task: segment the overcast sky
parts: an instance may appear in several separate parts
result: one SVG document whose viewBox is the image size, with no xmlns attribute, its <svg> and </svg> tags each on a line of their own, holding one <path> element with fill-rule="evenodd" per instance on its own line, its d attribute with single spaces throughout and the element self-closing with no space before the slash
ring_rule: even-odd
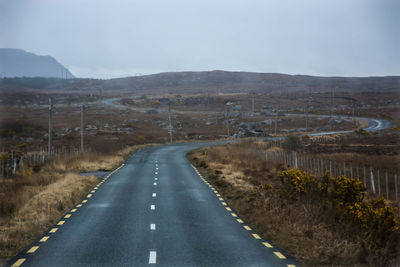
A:
<svg viewBox="0 0 400 267">
<path fill-rule="evenodd" d="M 146 74 L 170 71 L 230 70 L 239 71 L 272 72 L 329 76 L 347 76 L 400 75 L 400 0 L 316 0 L 312 1 L 290 0 L 125 0 L 0 0 L 0 47 L 18 48 L 41 55 L 52 55 L 78 77 L 91 77 L 104 78 L 130 76 L 136 73 Z"/>
</svg>

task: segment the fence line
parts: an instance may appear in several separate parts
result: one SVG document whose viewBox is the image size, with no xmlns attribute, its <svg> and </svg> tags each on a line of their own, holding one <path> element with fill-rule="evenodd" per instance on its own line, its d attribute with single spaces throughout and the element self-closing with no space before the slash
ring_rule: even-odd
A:
<svg viewBox="0 0 400 267">
<path fill-rule="evenodd" d="M 47 150 L 41 148 L 39 151 L 29 152 L 21 152 L 11 151 L 5 154 L 0 155 L 1 156 L 0 161 L 0 177 L 5 178 L 15 175 L 18 170 L 24 168 L 34 168 L 44 164 L 50 160 L 54 160 L 62 156 L 71 155 L 76 155 L 80 153 L 78 148 L 63 147 L 59 148 L 53 148 L 51 155 L 52 155 L 51 159 L 49 158 Z"/>
<path fill-rule="evenodd" d="M 275 162 L 303 170 L 321 177 L 322 177 L 328 170 L 331 176 L 336 177 L 342 175 L 350 175 L 351 178 L 358 178 L 367 190 L 379 196 L 384 196 L 388 199 L 398 201 L 399 197 L 398 171 L 397 169 L 381 171 L 370 166 L 369 165 L 355 166 L 350 162 L 337 162 L 329 159 L 300 155 L 296 152 L 278 151 L 271 151 L 267 149 L 265 152 L 265 157 L 266 161 Z M 360 168 L 362 168 L 363 172 L 361 172 L 362 176 L 360 176 Z M 367 172 L 367 167 L 369 167 L 369 172 Z M 386 175 L 379 175 L 383 173 Z"/>
</svg>

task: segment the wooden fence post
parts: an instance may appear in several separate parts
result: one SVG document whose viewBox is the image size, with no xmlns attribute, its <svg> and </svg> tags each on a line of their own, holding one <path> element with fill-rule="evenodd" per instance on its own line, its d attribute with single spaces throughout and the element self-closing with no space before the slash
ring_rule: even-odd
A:
<svg viewBox="0 0 400 267">
<path fill-rule="evenodd" d="M 386 197 L 389 201 L 389 189 L 388 178 L 388 174 L 386 169 L 385 172 L 385 178 L 386 192 Z"/>
<path fill-rule="evenodd" d="M 395 200 L 398 201 L 398 187 L 397 174 L 395 174 L 394 176 L 394 180 L 395 186 L 394 184 L 395 188 Z"/>
<path fill-rule="evenodd" d="M 350 177 L 353 178 L 353 172 L 352 163 L 350 163 Z"/>
<path fill-rule="evenodd" d="M 371 189 L 374 194 L 376 194 L 376 192 L 375 187 L 373 174 L 372 167 L 370 167 L 370 177 Z"/>
<path fill-rule="evenodd" d="M 382 195 L 381 194 L 381 188 L 380 177 L 380 173 L 378 168 L 377 172 L 377 176 L 378 190 L 378 196 Z"/>
<path fill-rule="evenodd" d="M 363 184 L 364 182 L 364 187 L 367 188 L 366 177 L 366 168 L 364 164 L 363 168 L 364 172 Z"/>
</svg>

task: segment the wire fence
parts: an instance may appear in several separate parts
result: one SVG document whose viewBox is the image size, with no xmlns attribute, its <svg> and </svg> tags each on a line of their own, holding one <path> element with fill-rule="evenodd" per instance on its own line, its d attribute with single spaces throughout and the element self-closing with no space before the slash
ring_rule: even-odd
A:
<svg viewBox="0 0 400 267">
<path fill-rule="evenodd" d="M 70 147 L 61 147 L 59 148 L 53 148 L 50 158 L 48 151 L 44 149 L 40 149 L 39 151 L 26 152 L 20 151 L 11 151 L 4 153 L 0 155 L 0 178 L 8 178 L 16 175 L 17 171 L 21 169 L 35 169 L 49 161 L 68 155 L 76 155 L 82 152 L 78 148 Z"/>
<path fill-rule="evenodd" d="M 331 176 L 336 177 L 342 175 L 352 178 L 358 178 L 363 184 L 368 191 L 377 195 L 386 197 L 386 199 L 398 201 L 400 188 L 398 179 L 399 173 L 397 168 L 391 169 L 379 169 L 367 164 L 363 165 L 356 165 L 351 162 L 333 160 L 319 157 L 298 154 L 297 152 L 277 151 L 265 150 L 265 160 L 268 162 L 273 162 L 282 164 L 314 174 L 318 177 L 322 177 L 327 171 Z M 280 145 L 273 141 L 271 145 Z"/>
</svg>

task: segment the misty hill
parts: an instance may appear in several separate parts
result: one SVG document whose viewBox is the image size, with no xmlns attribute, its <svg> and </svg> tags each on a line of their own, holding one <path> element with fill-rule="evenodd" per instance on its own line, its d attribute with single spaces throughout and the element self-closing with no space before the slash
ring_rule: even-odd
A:
<svg viewBox="0 0 400 267">
<path fill-rule="evenodd" d="M 236 72 L 218 71 L 190 72 L 172 72 L 141 76 L 104 80 L 102 83 L 104 89 L 150 90 L 194 91 L 203 90 L 207 91 L 234 92 L 264 91 L 305 91 L 310 90 L 326 91 L 335 88 L 339 91 L 391 91 L 400 90 L 400 76 L 368 77 L 324 77 L 301 75 L 293 75 L 269 73 Z"/>
<path fill-rule="evenodd" d="M 75 76 L 66 68 L 55 59 L 50 56 L 42 56 L 31 53 L 25 51 L 20 49 L 0 48 L 0 77 L 42 77 L 65 78 L 74 78 Z"/>
<path fill-rule="evenodd" d="M 38 78 L 12 78 L 0 79 L 0 89 L 8 86 L 8 91 L 18 90 L 18 87 L 29 88 L 41 88 L 45 89 L 75 91 L 100 93 L 106 90 L 110 92 L 121 93 L 141 94 L 152 93 L 176 93 L 213 92 L 308 92 L 309 90 L 321 92 L 330 92 L 333 88 L 337 92 L 365 92 L 372 91 L 376 92 L 391 91 L 400 91 L 400 76 L 368 77 L 324 77 L 300 75 L 293 75 L 270 73 L 237 72 L 219 71 L 204 71 L 202 72 L 172 72 L 149 75 L 104 80 L 96 79 L 70 79 Z"/>
</svg>

